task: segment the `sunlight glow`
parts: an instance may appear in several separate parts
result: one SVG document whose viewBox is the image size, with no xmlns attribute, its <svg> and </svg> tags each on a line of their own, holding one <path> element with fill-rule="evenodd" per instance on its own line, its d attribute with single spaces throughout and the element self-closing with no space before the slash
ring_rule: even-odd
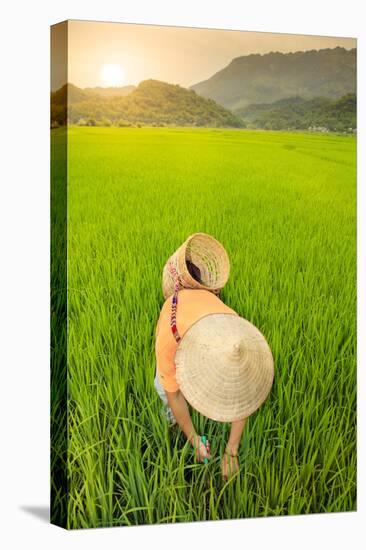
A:
<svg viewBox="0 0 366 550">
<path fill-rule="evenodd" d="M 120 65 L 114 64 L 107 64 L 102 67 L 100 75 L 103 85 L 107 87 L 114 87 L 123 85 L 125 81 L 125 75 L 124 71 Z"/>
</svg>

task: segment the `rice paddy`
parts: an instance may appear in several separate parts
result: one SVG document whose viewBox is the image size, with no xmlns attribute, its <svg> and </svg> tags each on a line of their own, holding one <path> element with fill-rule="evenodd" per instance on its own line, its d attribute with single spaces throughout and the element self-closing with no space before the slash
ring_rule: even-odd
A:
<svg viewBox="0 0 366 550">
<path fill-rule="evenodd" d="M 68 528 L 153 524 L 356 510 L 356 139 L 352 136 L 211 129 L 121 128 L 69 128 L 68 187 L 68 491 Z M 211 234 L 225 246 L 231 260 L 231 274 L 220 298 L 263 332 L 272 350 L 275 363 L 275 383 L 266 403 L 249 419 L 239 451 L 241 472 L 225 483 L 221 478 L 220 461 L 231 425 L 216 423 L 191 410 L 197 432 L 210 439 L 213 459 L 206 465 L 195 462 L 193 451 L 178 428 L 169 428 L 161 413 L 161 403 L 153 384 L 155 371 L 154 332 L 163 299 L 160 279 L 165 261 L 191 233 L 201 231 Z"/>
</svg>

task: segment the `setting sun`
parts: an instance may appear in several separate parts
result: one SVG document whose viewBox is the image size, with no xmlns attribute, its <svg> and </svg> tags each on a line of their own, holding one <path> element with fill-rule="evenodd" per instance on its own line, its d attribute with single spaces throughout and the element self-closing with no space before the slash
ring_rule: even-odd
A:
<svg viewBox="0 0 366 550">
<path fill-rule="evenodd" d="M 114 87 L 123 85 L 125 81 L 125 75 L 124 71 L 120 65 L 114 64 L 108 64 L 103 66 L 100 75 L 103 85 L 109 87 Z"/>
</svg>

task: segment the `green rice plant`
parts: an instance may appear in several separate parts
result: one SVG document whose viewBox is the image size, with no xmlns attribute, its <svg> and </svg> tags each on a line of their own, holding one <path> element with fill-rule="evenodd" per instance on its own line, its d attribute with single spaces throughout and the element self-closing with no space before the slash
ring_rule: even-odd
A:
<svg viewBox="0 0 366 550">
<path fill-rule="evenodd" d="M 356 510 L 356 139 L 349 136 L 211 129 L 113 128 L 70 127 L 68 137 L 68 484 L 69 492 L 67 525 L 71 528 L 165 523 Z M 240 472 L 225 483 L 221 478 L 220 463 L 230 426 L 212 421 L 191 410 L 197 433 L 205 434 L 211 443 L 212 458 L 207 465 L 194 462 L 194 453 L 177 426 L 171 430 L 160 415 L 161 404 L 153 385 L 155 370 L 154 331 L 163 299 L 160 280 L 164 263 L 189 234 L 199 231 L 213 235 L 225 246 L 231 261 L 231 276 L 221 295 L 222 300 L 261 330 L 271 346 L 275 363 L 275 380 L 271 394 L 263 406 L 249 418 L 239 452 Z"/>
</svg>

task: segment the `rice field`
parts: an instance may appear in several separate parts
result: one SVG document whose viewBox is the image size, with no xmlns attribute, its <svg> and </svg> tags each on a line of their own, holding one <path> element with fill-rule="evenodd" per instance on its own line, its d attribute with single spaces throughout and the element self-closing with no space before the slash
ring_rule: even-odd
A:
<svg viewBox="0 0 366 550">
<path fill-rule="evenodd" d="M 68 492 L 67 526 L 71 528 L 168 523 L 356 510 L 356 139 L 351 136 L 213 129 L 113 128 L 69 128 L 68 269 Z M 214 422 L 192 411 L 196 431 L 209 437 L 213 458 L 207 466 L 196 462 L 191 448 L 178 428 L 169 428 L 161 415 L 161 403 L 153 385 L 155 371 L 154 330 L 163 300 L 160 277 L 166 260 L 191 233 L 202 231 L 213 235 L 227 248 L 232 272 L 220 298 L 261 330 L 272 348 L 275 364 L 275 383 L 267 402 L 249 419 L 240 448 L 240 474 L 223 483 L 219 465 L 231 425 Z"/>
</svg>

